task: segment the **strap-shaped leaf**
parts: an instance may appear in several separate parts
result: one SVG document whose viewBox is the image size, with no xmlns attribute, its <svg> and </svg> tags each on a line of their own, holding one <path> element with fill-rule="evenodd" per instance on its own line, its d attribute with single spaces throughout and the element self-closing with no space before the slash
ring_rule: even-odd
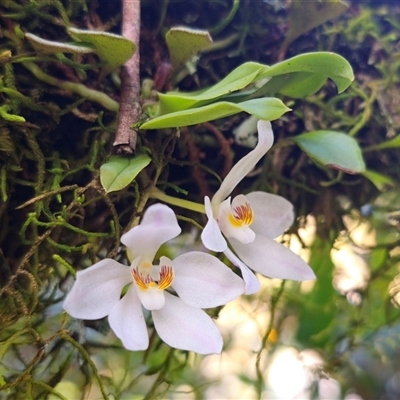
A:
<svg viewBox="0 0 400 400">
<path fill-rule="evenodd" d="M 273 84 L 275 77 L 285 75 L 289 78 L 289 74 L 302 72 L 307 74 L 300 75 L 301 78 L 296 77 L 294 84 L 298 86 L 303 78 L 308 81 L 312 88 L 312 75 L 319 83 L 308 92 L 306 91 L 306 95 L 316 92 L 324 81 L 328 78 L 334 81 L 337 87 L 339 93 L 343 92 L 351 83 L 354 79 L 354 74 L 352 68 L 346 59 L 337 54 L 328 52 L 315 52 L 302 54 L 276 64 L 263 72 L 257 77 L 260 79 L 267 77 L 273 78 L 250 97 L 257 97 L 264 96 L 270 93 L 269 87 Z M 296 95 L 297 87 L 291 92 L 288 86 L 283 85 L 283 89 L 286 90 L 286 94 L 290 95 L 294 92 Z M 276 86 L 276 92 L 280 92 L 280 88 Z M 304 97 L 297 95 L 296 97 Z M 302 94 L 300 91 L 298 94 Z"/>
<path fill-rule="evenodd" d="M 262 98 L 249 100 L 239 103 L 219 102 L 196 108 L 176 112 L 160 116 L 146 122 L 140 126 L 140 129 L 156 129 L 186 126 L 197 124 L 236 114 L 243 111 L 255 116 L 260 119 L 267 120 L 274 120 L 280 117 L 290 109 L 284 105 L 282 101 L 276 98 Z"/>
<path fill-rule="evenodd" d="M 344 133 L 334 131 L 320 130 L 302 134 L 289 139 L 293 141 L 315 161 L 328 167 L 334 168 L 350 174 L 360 173 L 365 171 L 365 166 L 361 150 L 356 140 Z"/>
<path fill-rule="evenodd" d="M 190 107 L 198 106 L 209 103 L 209 102 L 232 92 L 240 90 L 244 88 L 254 81 L 262 70 L 263 65 L 253 62 L 248 62 L 243 64 L 234 70 L 217 84 L 209 88 L 192 93 L 172 92 L 165 94 L 159 94 L 160 102 L 160 114 L 164 114 L 172 112 L 186 109 Z"/>
<path fill-rule="evenodd" d="M 306 72 L 294 72 L 289 74 L 281 75 L 272 78 L 258 90 L 252 93 L 248 98 L 254 98 L 268 96 L 273 96 L 278 93 L 294 98 L 302 98 L 315 93 L 323 86 L 326 80 L 326 77 L 322 75 L 318 75 L 314 73 Z"/>
<path fill-rule="evenodd" d="M 132 158 L 128 158 L 120 156 L 113 156 L 104 164 L 100 168 L 100 180 L 103 187 L 107 192 L 111 192 L 120 190 L 128 186 L 145 167 L 150 163 L 151 159 L 147 154 L 141 153 Z"/>
<path fill-rule="evenodd" d="M 250 98 L 270 96 L 272 92 L 276 93 L 280 92 L 295 97 L 301 97 L 316 92 L 328 78 L 333 80 L 337 86 L 339 93 L 343 92 L 351 83 L 354 79 L 353 71 L 348 61 L 336 53 L 322 52 L 314 52 L 300 55 L 271 66 L 261 64 L 253 62 L 244 63 L 229 74 L 221 81 L 212 87 L 193 93 L 186 93 L 172 92 L 165 94 L 160 94 L 160 115 L 189 108 L 197 107 L 211 103 L 262 79 L 271 78 L 265 85 L 251 95 Z"/>
</svg>

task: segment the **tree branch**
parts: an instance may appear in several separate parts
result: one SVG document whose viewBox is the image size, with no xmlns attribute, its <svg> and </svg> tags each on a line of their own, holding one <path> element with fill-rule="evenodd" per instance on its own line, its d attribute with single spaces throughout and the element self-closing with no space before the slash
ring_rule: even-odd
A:
<svg viewBox="0 0 400 400">
<path fill-rule="evenodd" d="M 140 0 L 123 0 L 122 23 L 122 35 L 136 43 L 137 49 L 133 56 L 121 69 L 120 78 L 121 76 L 121 95 L 120 106 L 116 136 L 113 145 L 113 152 L 120 154 L 131 154 L 135 151 L 137 136 L 137 132 L 131 129 L 132 124 L 138 122 L 141 114 L 140 95 L 140 67 L 139 63 L 140 59 L 139 51 L 140 29 Z"/>
</svg>

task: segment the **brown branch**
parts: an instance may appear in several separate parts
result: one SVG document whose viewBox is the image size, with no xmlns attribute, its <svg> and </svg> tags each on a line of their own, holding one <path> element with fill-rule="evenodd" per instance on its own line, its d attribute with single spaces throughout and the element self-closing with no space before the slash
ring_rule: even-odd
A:
<svg viewBox="0 0 400 400">
<path fill-rule="evenodd" d="M 73 190 L 78 188 L 78 185 L 77 186 L 76 184 L 67 186 L 48 192 L 44 193 L 33 198 L 32 198 L 21 205 L 15 208 L 16 210 L 21 209 L 29 205 L 33 204 L 46 198 L 63 192 L 66 191 Z"/>
<path fill-rule="evenodd" d="M 205 195 L 211 197 L 212 194 L 205 176 L 204 171 L 196 164 L 200 164 L 201 157 L 199 149 L 196 146 L 193 139 L 190 134 L 189 130 L 186 127 L 181 129 L 181 134 L 187 146 L 189 158 L 192 163 L 193 167 L 193 177 L 200 191 L 202 199 Z"/>
<path fill-rule="evenodd" d="M 233 164 L 233 159 L 231 149 L 232 140 L 226 139 L 222 132 L 214 125 L 210 122 L 206 122 L 201 125 L 203 126 L 213 133 L 219 142 L 221 146 L 220 154 L 224 156 L 224 167 L 221 176 L 222 180 L 232 168 Z"/>
<path fill-rule="evenodd" d="M 140 95 L 140 67 L 139 63 L 140 59 L 139 50 L 140 28 L 140 0 L 123 0 L 122 21 L 122 35 L 136 43 L 137 49 L 133 56 L 121 69 L 120 77 L 121 79 L 121 96 L 117 130 L 113 146 L 113 151 L 119 154 L 131 154 L 135 151 L 137 136 L 137 132 L 130 127 L 135 123 L 138 122 L 141 114 Z"/>
</svg>

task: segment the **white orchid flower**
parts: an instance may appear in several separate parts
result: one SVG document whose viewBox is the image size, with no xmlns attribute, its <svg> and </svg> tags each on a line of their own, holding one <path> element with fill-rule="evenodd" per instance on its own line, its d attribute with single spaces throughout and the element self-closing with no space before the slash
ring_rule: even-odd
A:
<svg viewBox="0 0 400 400">
<path fill-rule="evenodd" d="M 242 275 L 245 282 L 245 294 L 256 293 L 260 287 L 259 281 L 249 268 L 268 277 L 302 281 L 316 278 L 314 273 L 305 261 L 286 247 L 274 240 L 293 224 L 294 218 L 293 207 L 290 202 L 279 196 L 262 192 L 253 192 L 246 195 L 241 194 L 232 199 L 228 197 L 240 181 L 248 174 L 271 147 L 273 143 L 273 134 L 270 122 L 266 121 L 259 121 L 257 125 L 259 137 L 257 146 L 237 163 L 232 168 L 211 200 L 206 195 L 205 200 L 205 209 L 208 221 L 201 235 L 202 241 L 206 248 L 214 251 L 223 252 L 232 263 L 241 269 Z M 225 238 L 228 239 L 235 253 L 230 250 Z"/>
<path fill-rule="evenodd" d="M 130 268 L 111 259 L 105 259 L 82 271 L 77 272 L 76 282 L 64 301 L 63 307 L 73 317 L 81 319 L 98 319 L 107 316 L 112 330 L 121 340 L 125 348 L 132 350 L 142 350 L 147 349 L 149 342 L 142 306 L 151 312 L 154 325 L 161 339 L 170 346 L 203 354 L 222 352 L 222 338 L 214 322 L 201 308 L 209 308 L 222 305 L 234 299 L 244 292 L 244 282 L 217 258 L 202 252 L 189 252 L 179 256 L 172 261 L 166 257 L 161 257 L 159 265 L 152 265 L 157 251 L 162 244 L 179 235 L 181 231 L 174 213 L 167 205 L 155 204 L 147 209 L 140 225 L 133 228 L 121 237 L 121 241 L 132 253 L 133 261 Z M 179 297 L 165 290 L 171 287 Z M 129 284 L 125 294 L 121 297 L 123 290 Z"/>
</svg>

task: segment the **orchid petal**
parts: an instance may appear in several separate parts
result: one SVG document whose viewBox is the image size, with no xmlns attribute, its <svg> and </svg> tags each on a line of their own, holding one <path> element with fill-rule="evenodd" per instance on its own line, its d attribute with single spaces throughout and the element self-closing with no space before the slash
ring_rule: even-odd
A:
<svg viewBox="0 0 400 400">
<path fill-rule="evenodd" d="M 152 262 L 157 251 L 162 244 L 174 238 L 180 234 L 181 230 L 178 224 L 176 216 L 172 209 L 165 205 L 161 204 L 154 204 L 147 209 L 140 224 L 124 234 L 121 238 L 121 242 L 128 247 L 132 254 L 132 259 L 140 256 L 142 261 L 146 260 Z"/>
<path fill-rule="evenodd" d="M 126 294 L 113 308 L 110 313 L 108 318 L 110 326 L 116 335 L 122 342 L 123 345 L 126 349 L 135 351 L 147 349 L 149 342 L 148 334 L 145 320 L 144 320 L 141 303 L 133 287 L 131 285 Z"/>
<path fill-rule="evenodd" d="M 255 275 L 236 255 L 228 248 L 223 252 L 226 256 L 236 267 L 240 268 L 244 282 L 245 282 L 245 287 L 244 294 L 250 295 L 255 293 L 259 291 L 261 286 L 259 281 Z"/>
<path fill-rule="evenodd" d="M 72 316 L 75 318 L 92 320 L 102 318 L 108 315 L 114 306 L 118 303 L 123 287 L 132 281 L 129 268 L 111 259 L 105 259 L 82 271 L 77 272 L 76 281 L 67 296 L 63 304 L 63 308 Z"/>
<path fill-rule="evenodd" d="M 135 284 L 137 294 L 143 306 L 148 310 L 158 310 L 165 306 L 165 302 L 164 291 L 159 289 L 156 287 L 150 287 L 146 289 L 141 289 Z"/>
<path fill-rule="evenodd" d="M 228 267 L 215 257 L 203 252 L 190 252 L 177 257 L 173 262 L 175 273 L 175 277 L 172 286 L 182 300 L 187 304 L 194 307 L 203 308 L 207 308 L 216 307 L 225 304 L 241 295 L 244 290 L 244 283 L 242 279 L 231 271 Z"/>
<path fill-rule="evenodd" d="M 249 244 L 243 244 L 233 238 L 230 242 L 239 258 L 249 267 L 265 276 L 273 278 L 288 279 L 299 281 L 310 280 L 316 278 L 309 265 L 300 257 L 291 251 L 290 249 L 268 237 L 261 235 L 257 235 L 255 241 Z"/>
<path fill-rule="evenodd" d="M 227 247 L 227 243 L 222 234 L 218 224 L 216 220 L 214 219 L 213 212 L 210 200 L 207 195 L 205 198 L 205 209 L 208 221 L 201 234 L 201 239 L 205 247 L 210 250 L 220 252 L 224 251 Z"/>
<path fill-rule="evenodd" d="M 251 172 L 257 163 L 272 146 L 274 138 L 271 125 L 269 121 L 260 120 L 257 125 L 258 131 L 258 142 L 256 147 L 236 163 L 225 178 L 222 183 L 219 189 L 212 198 L 212 204 L 217 205 L 227 198 L 240 181 L 250 172 Z"/>
<path fill-rule="evenodd" d="M 235 197 L 235 198 L 231 205 L 230 197 L 221 203 L 218 213 L 218 224 L 225 237 L 230 238 L 235 238 L 243 243 L 249 243 L 255 240 L 255 232 L 245 223 L 247 217 L 249 224 L 253 219 L 253 215 L 249 204 L 244 195 L 240 195 Z M 242 207 L 246 210 L 246 205 L 248 209 L 244 213 L 244 218 L 243 222 L 240 218 L 235 218 L 235 208 Z"/>
<path fill-rule="evenodd" d="M 252 192 L 246 195 L 254 214 L 254 220 L 250 227 L 257 234 L 261 234 L 271 238 L 275 238 L 279 236 L 289 228 L 293 224 L 294 218 L 293 206 L 289 201 L 280 196 L 263 192 Z"/>
<path fill-rule="evenodd" d="M 211 318 L 201 309 L 192 307 L 186 304 L 179 298 L 168 293 L 165 293 L 166 299 L 166 305 L 160 310 L 152 311 L 153 321 L 156 329 L 161 339 L 167 344 L 172 347 L 204 354 L 221 353 L 223 344 L 221 335 Z"/>
</svg>

